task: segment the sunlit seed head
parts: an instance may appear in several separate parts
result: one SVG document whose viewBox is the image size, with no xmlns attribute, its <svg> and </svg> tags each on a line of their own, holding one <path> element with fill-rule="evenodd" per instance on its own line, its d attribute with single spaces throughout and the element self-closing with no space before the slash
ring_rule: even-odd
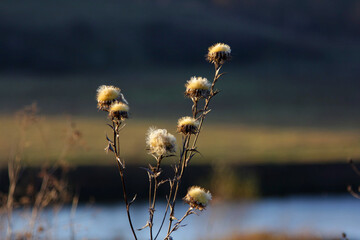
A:
<svg viewBox="0 0 360 240">
<path fill-rule="evenodd" d="M 191 98 L 206 98 L 210 93 L 211 83 L 205 78 L 193 76 L 190 80 L 189 79 L 185 85 L 186 88 L 185 95 Z"/>
<path fill-rule="evenodd" d="M 112 86 L 101 85 L 97 90 L 97 101 L 100 102 L 109 102 L 113 101 L 119 97 L 120 95 L 120 89 L 116 87 Z"/>
<path fill-rule="evenodd" d="M 129 106 L 127 104 L 120 102 L 114 102 L 110 107 L 110 111 L 114 112 L 118 111 L 122 111 L 127 112 L 129 111 Z"/>
<path fill-rule="evenodd" d="M 186 196 L 185 196 L 183 200 L 191 206 L 191 207 L 196 208 L 200 210 L 203 210 L 207 206 L 209 202 L 212 198 L 212 196 L 210 192 L 200 187 L 196 186 L 192 186 L 188 191 Z"/>
<path fill-rule="evenodd" d="M 110 105 L 109 112 L 109 117 L 112 119 L 124 120 L 124 119 L 128 118 L 128 116 L 129 106 L 126 104 L 122 102 L 118 102 L 116 101 Z"/>
<path fill-rule="evenodd" d="M 209 54 L 215 54 L 219 52 L 223 52 L 229 54 L 231 54 L 231 49 L 229 45 L 222 43 L 217 43 L 210 47 L 209 47 L 208 51 L 209 49 Z"/>
<path fill-rule="evenodd" d="M 97 104 L 99 109 L 101 110 L 108 111 L 111 104 L 113 102 L 121 96 L 120 89 L 116 87 L 112 86 L 101 85 L 97 90 L 97 94 L 96 96 L 98 104 Z"/>
<path fill-rule="evenodd" d="M 187 81 L 187 83 L 185 85 L 186 89 L 197 90 L 209 90 L 211 86 L 211 83 L 205 78 L 199 77 L 193 76 L 195 77 L 191 77 L 191 79 Z"/>
<path fill-rule="evenodd" d="M 225 63 L 225 61 L 229 61 L 231 58 L 231 49 L 229 45 L 222 43 L 217 43 L 210 47 L 209 47 L 207 56 L 206 57 L 206 58 L 209 62 L 214 64 L 218 66 L 219 65 L 221 65 Z"/>
<path fill-rule="evenodd" d="M 183 117 L 178 120 L 177 129 L 177 130 L 179 133 L 188 134 L 194 134 L 196 133 L 198 129 L 199 123 L 196 119 L 186 116 L 188 117 Z"/>
<path fill-rule="evenodd" d="M 166 129 L 163 129 L 149 128 L 146 139 L 146 143 L 149 150 L 149 153 L 154 155 L 158 157 L 160 156 L 165 157 L 170 155 L 176 152 L 176 139 L 172 134 L 168 133 Z"/>
</svg>

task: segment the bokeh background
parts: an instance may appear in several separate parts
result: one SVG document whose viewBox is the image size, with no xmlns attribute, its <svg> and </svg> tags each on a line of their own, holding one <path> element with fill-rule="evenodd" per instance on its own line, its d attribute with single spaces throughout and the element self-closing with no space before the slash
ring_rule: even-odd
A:
<svg viewBox="0 0 360 240">
<path fill-rule="evenodd" d="M 303 211 L 305 202 L 309 201 L 309 215 L 304 220 L 318 216 L 310 209 L 317 203 L 327 203 L 334 208 L 357 203 L 346 191 L 347 184 L 355 185 L 360 179 L 347 163 L 350 158 L 356 161 L 360 156 L 359 66 L 360 62 L 360 2 L 356 0 L 340 1 L 326 0 L 185 0 L 181 1 L 165 0 L 104 0 L 52 1 L 44 0 L 22 1 L 1 0 L 0 5 L 0 136 L 1 191 L 7 192 L 7 163 L 16 152 L 21 133 L 16 113 L 27 105 L 36 104 L 39 116 L 35 124 L 27 130 L 22 158 L 25 183 L 30 178 L 36 182 L 36 172 L 39 167 L 56 163 L 59 159 L 72 169 L 69 174 L 71 188 L 79 193 L 81 202 L 106 201 L 121 201 L 120 183 L 113 158 L 104 154 L 107 115 L 97 110 L 95 98 L 97 86 L 108 84 L 120 87 L 130 104 L 131 117 L 122 133 L 124 157 L 129 167 L 130 190 L 146 196 L 146 172 L 138 168 L 152 161 L 145 151 L 145 133 L 150 126 L 165 128 L 175 134 L 177 118 L 191 114 L 191 102 L 183 96 L 185 82 L 192 76 L 214 77 L 213 66 L 205 61 L 206 48 L 219 41 L 231 45 L 233 59 L 222 68 L 227 73 L 216 86 L 221 90 L 211 105 L 212 111 L 207 117 L 198 148 L 201 153 L 193 162 L 183 186 L 183 193 L 191 184 L 202 184 L 213 192 L 215 202 L 224 207 L 229 201 L 238 203 L 237 208 L 247 209 L 241 202 L 248 198 L 249 204 L 270 204 L 262 213 L 274 208 L 269 199 L 275 197 L 282 205 L 295 200 L 294 211 Z M 337 222 L 305 231 L 311 223 L 302 227 L 301 233 L 308 232 L 322 236 L 340 237 L 342 231 L 348 230 L 360 238 L 360 233 L 341 221 L 353 217 L 350 210 Z M 276 229 L 259 224 L 255 218 L 253 226 L 243 218 L 223 234 L 231 234 L 245 226 L 257 232 L 287 232 L 294 227 L 274 224 L 270 216 L 278 213 L 263 214 Z M 68 148 L 69 129 L 76 129 L 76 138 Z M 80 236 L 114 236 L 83 231 Z M 289 219 L 299 219 L 290 214 Z M 334 230 L 333 224 L 341 227 Z"/>
</svg>

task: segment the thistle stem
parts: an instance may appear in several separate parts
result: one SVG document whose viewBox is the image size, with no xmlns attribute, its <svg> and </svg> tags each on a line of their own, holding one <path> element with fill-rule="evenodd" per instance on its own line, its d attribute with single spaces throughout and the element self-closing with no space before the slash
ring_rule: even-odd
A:
<svg viewBox="0 0 360 240">
<path fill-rule="evenodd" d="M 137 240 L 137 238 L 132 222 L 130 212 L 130 204 L 128 202 L 126 189 L 125 182 L 124 173 L 123 175 L 122 167 L 119 162 L 118 160 L 117 162 L 117 166 L 118 164 L 119 171 L 121 178 L 123 190 L 124 199 L 126 206 L 127 215 L 128 219 L 133 235 L 135 239 L 136 240 Z"/>
<path fill-rule="evenodd" d="M 166 235 L 165 239 L 169 237 L 174 230 L 175 227 L 178 226 L 179 221 L 171 230 L 174 215 L 174 211 L 175 203 L 178 191 L 184 171 L 186 167 L 186 163 L 190 160 L 192 154 L 188 155 L 189 149 L 190 139 L 190 135 L 185 138 L 186 142 L 183 156 L 180 157 L 179 165 L 181 168 L 180 174 L 178 174 L 178 168 L 175 173 L 175 177 L 176 185 L 172 202 L 168 230 L 167 237 Z M 205 118 L 206 112 L 208 109 L 210 101 L 216 94 L 214 91 L 214 88 L 217 81 L 221 76 L 220 72 L 222 65 L 215 65 L 215 72 L 213 81 L 211 87 L 210 92 L 210 96 L 205 99 L 205 104 L 202 110 L 202 114 L 200 120 L 199 126 L 196 134 L 195 135 L 191 149 L 195 149 L 198 138 Z M 193 117 L 196 118 L 197 110 L 197 101 L 194 101 L 192 109 Z"/>
<path fill-rule="evenodd" d="M 164 239 L 165 240 L 169 239 L 168 238 L 171 234 L 173 232 L 179 228 L 179 226 L 181 223 L 185 218 L 195 212 L 192 211 L 192 208 L 190 207 L 181 219 L 177 221 L 177 222 L 171 230 L 171 231 L 168 232 L 168 233 Z"/>
<path fill-rule="evenodd" d="M 186 162 L 188 149 L 191 135 L 187 135 L 185 138 L 185 149 L 183 149 L 184 153 L 181 157 L 179 163 L 178 167 L 182 166 L 181 167 L 180 175 L 179 172 L 179 168 L 177 168 L 175 173 L 174 180 L 176 181 L 176 185 L 172 202 L 171 207 L 170 217 L 168 229 L 168 234 L 170 233 L 172 225 L 174 214 L 174 210 L 176 202 L 176 199 L 179 188 L 184 171 Z"/>
<path fill-rule="evenodd" d="M 121 161 L 120 156 L 120 148 L 119 133 L 119 129 L 121 122 L 119 123 L 113 121 L 113 127 L 114 141 L 113 139 L 114 153 L 115 155 L 118 168 L 121 179 L 122 184 L 124 201 L 125 201 L 127 215 L 130 226 L 135 240 L 137 240 L 137 238 L 132 222 L 130 212 L 130 205 L 128 201 L 126 187 L 124 175 L 123 167 L 120 162 Z"/>
<path fill-rule="evenodd" d="M 158 186 L 158 182 L 157 179 L 158 175 L 157 175 L 160 169 L 160 165 L 162 158 L 162 156 L 160 156 L 156 159 L 157 163 L 157 166 L 154 173 L 153 178 L 154 176 L 154 188 L 152 204 L 149 210 L 150 214 L 149 229 L 150 227 L 150 239 L 153 240 L 153 218 L 155 209 L 157 190 Z M 151 190 L 148 191 L 151 193 Z M 150 198 L 151 200 L 151 195 Z"/>
</svg>

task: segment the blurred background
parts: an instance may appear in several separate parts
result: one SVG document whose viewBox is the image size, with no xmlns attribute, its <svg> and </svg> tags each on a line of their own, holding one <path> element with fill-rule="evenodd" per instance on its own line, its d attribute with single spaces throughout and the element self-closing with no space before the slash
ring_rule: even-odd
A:
<svg viewBox="0 0 360 240">
<path fill-rule="evenodd" d="M 19 199 L 25 194 L 29 181 L 37 188 L 42 183 L 38 174 L 40 167 L 60 164 L 67 167 L 68 184 L 71 192 L 79 195 L 80 203 L 76 217 L 78 239 L 130 239 L 122 203 L 120 179 L 112 156 L 104 154 L 105 136 L 109 132 L 106 114 L 97 110 L 95 98 L 97 87 L 104 84 L 119 86 L 130 104 L 131 117 L 122 133 L 122 151 L 128 167 L 129 191 L 138 194 L 138 205 L 134 214 L 138 221 L 138 228 L 146 224 L 147 208 L 141 201 L 147 194 L 147 174 L 138 166 L 145 166 L 153 161 L 145 149 L 145 133 L 150 126 L 166 128 L 175 135 L 177 118 L 191 114 L 191 101 L 184 98 L 185 83 L 192 76 L 202 76 L 212 80 L 214 73 L 213 66 L 205 61 L 206 48 L 219 41 L 231 45 L 233 59 L 222 68 L 227 73 L 218 83 L 217 88 L 221 90 L 214 100 L 199 141 L 200 154 L 194 159 L 182 185 L 182 197 L 190 185 L 198 184 L 212 190 L 214 201 L 206 213 L 189 221 L 188 231 L 180 230 L 173 236 L 184 239 L 207 239 L 213 237 L 238 239 L 272 239 L 274 233 L 289 237 L 307 234 L 307 239 L 340 238 L 342 232 L 347 232 L 351 239 L 360 238 L 359 228 L 354 222 L 360 220 L 355 211 L 360 203 L 347 192 L 347 186 L 352 185 L 355 189 L 360 179 L 348 163 L 349 159 L 357 160 L 360 156 L 359 66 L 360 62 L 360 2 L 356 0 L 341 1 L 331 0 L 182 0 L 135 0 L 131 1 L 113 0 L 47 0 L 20 1 L 2 0 L 0 4 L 0 148 L 0 187 L 2 192 L 8 193 L 7 162 L 20 156 L 22 169 L 15 196 Z M 28 105 L 36 106 L 36 119 L 24 129 L 23 116 L 18 112 Z M 90 231 L 97 222 L 118 221 L 117 226 L 104 225 Z M 64 226 L 70 209 L 65 208 L 58 217 Z M 60 240 L 69 238 L 63 231 L 57 232 L 54 227 L 52 231 Z M 168 172 L 177 159 L 167 161 Z M 97 216 L 92 223 L 89 216 Z M 19 224 L 19 230 L 26 223 Z"/>
</svg>

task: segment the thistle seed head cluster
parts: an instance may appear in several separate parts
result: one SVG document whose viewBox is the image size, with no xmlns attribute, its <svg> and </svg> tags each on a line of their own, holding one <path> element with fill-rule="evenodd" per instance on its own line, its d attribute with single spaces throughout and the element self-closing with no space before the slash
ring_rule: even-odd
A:
<svg viewBox="0 0 360 240">
<path fill-rule="evenodd" d="M 195 208 L 201 211 L 201 210 L 205 209 L 212 197 L 211 193 L 209 191 L 197 186 L 192 186 L 188 191 L 186 195 L 183 199 L 184 201 L 190 205 L 190 207 Z"/>
<path fill-rule="evenodd" d="M 98 109 L 109 112 L 109 118 L 112 120 L 117 120 L 121 121 L 126 119 L 127 117 L 128 119 L 128 114 L 129 108 L 128 103 L 121 92 L 120 88 L 112 86 L 102 85 L 97 90 L 97 94 L 96 96 Z"/>
<path fill-rule="evenodd" d="M 156 156 L 157 157 L 161 157 L 159 156 L 165 157 L 171 155 L 176 152 L 176 139 L 172 134 L 168 133 L 166 129 L 161 129 L 149 128 L 146 139 L 146 143 L 150 154 L 152 154 Z"/>
<path fill-rule="evenodd" d="M 97 90 L 97 96 L 96 96 L 98 104 L 98 108 L 101 110 L 108 110 L 109 106 L 116 100 L 120 97 L 120 88 L 114 87 L 115 86 L 111 86 L 101 85 Z"/>
<path fill-rule="evenodd" d="M 193 76 L 190 80 L 189 79 L 185 85 L 186 88 L 185 95 L 190 98 L 195 99 L 205 98 L 209 96 L 210 94 L 211 83 L 205 78 Z"/>
<path fill-rule="evenodd" d="M 183 117 L 178 120 L 177 128 L 177 132 L 182 133 L 185 135 L 189 134 L 193 134 L 197 133 L 199 125 L 199 121 L 198 121 L 192 117 L 186 116 L 187 117 Z"/>
<path fill-rule="evenodd" d="M 214 64 L 217 66 L 224 64 L 225 62 L 230 60 L 231 58 L 231 49 L 229 45 L 222 43 L 217 43 L 210 47 L 209 47 L 207 56 L 206 57 L 206 58 L 209 62 Z"/>
<path fill-rule="evenodd" d="M 129 106 L 126 104 L 122 102 L 118 102 L 116 101 L 110 105 L 109 113 L 109 117 L 113 120 L 124 120 L 129 117 L 128 116 Z"/>
</svg>

